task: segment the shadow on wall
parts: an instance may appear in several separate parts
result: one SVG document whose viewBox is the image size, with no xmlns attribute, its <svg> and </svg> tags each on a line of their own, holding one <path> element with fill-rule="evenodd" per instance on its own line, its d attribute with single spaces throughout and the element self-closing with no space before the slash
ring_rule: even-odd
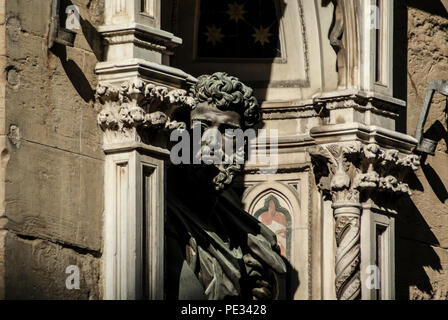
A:
<svg viewBox="0 0 448 320">
<path fill-rule="evenodd" d="M 433 248 L 440 245 L 438 240 L 425 220 L 422 214 L 415 205 L 413 201 L 410 197 L 403 198 L 399 205 L 401 209 L 397 219 L 396 236 L 396 295 L 397 299 L 402 299 L 417 298 L 410 296 L 410 287 L 414 286 L 421 292 L 433 297 L 434 291 L 430 279 L 425 269 L 427 267 L 439 272 L 443 269 L 440 258 Z M 409 183 L 412 190 L 417 190 L 421 192 L 434 192 L 438 199 L 443 205 L 448 199 L 448 192 L 443 181 L 436 171 L 427 161 L 427 155 L 422 155 L 421 162 L 421 169 L 425 177 L 432 190 L 425 190 L 418 177 L 412 172 Z M 424 136 L 438 142 L 442 139 L 447 140 L 448 134 L 444 127 L 440 121 L 436 121 L 425 133 Z"/>
<path fill-rule="evenodd" d="M 434 296 L 434 288 L 426 270 L 442 271 L 441 259 L 433 248 L 441 245 L 440 243 L 414 202 L 410 197 L 403 197 L 399 203 L 400 213 L 397 218 L 396 225 L 396 299 L 420 298 L 410 294 L 410 287 L 416 287 L 423 295 Z M 441 1 L 434 1 L 404 0 L 395 2 L 395 13 L 396 33 L 394 37 L 394 93 L 395 97 L 406 100 L 408 95 L 407 76 L 409 70 L 407 53 L 408 49 L 408 7 L 419 9 L 433 15 L 448 17 L 448 14 Z M 442 204 L 448 200 L 448 193 L 442 179 L 434 168 L 426 161 L 427 156 L 423 155 L 421 161 L 421 171 L 430 186 L 429 191 L 425 189 L 417 176 L 413 172 L 409 178 L 409 184 L 412 190 L 416 190 L 420 192 L 433 192 Z M 443 125 L 440 121 L 435 121 L 425 133 L 424 136 L 435 141 L 448 140 L 448 134 Z M 397 129 L 401 132 L 407 132 L 406 124 L 407 116 L 405 110 L 401 117 L 402 121 Z M 412 136 L 415 132 L 409 132 Z"/>
<path fill-rule="evenodd" d="M 431 187 L 433 191 L 439 199 L 441 203 L 445 203 L 446 200 L 448 200 L 448 192 L 442 180 L 437 173 L 432 167 L 429 163 L 426 163 L 427 155 L 423 155 L 421 161 L 421 167 L 425 176 Z M 430 139 L 434 141 L 439 142 L 443 139 L 448 146 L 448 132 L 439 120 L 436 120 L 431 126 L 424 134 L 423 137 Z M 448 117 L 447 119 L 447 127 L 448 125 Z"/>
<path fill-rule="evenodd" d="M 80 9 L 80 24 L 81 30 L 73 30 L 77 32 L 79 37 L 82 34 L 85 38 L 92 51 L 95 55 L 98 61 L 101 61 L 103 58 L 103 42 L 101 36 L 94 26 L 88 20 L 83 17 L 87 12 Z M 60 18 L 61 26 L 65 27 L 65 23 L 67 16 L 66 8 L 74 5 L 72 0 L 60 0 Z M 89 10 L 91 1 L 87 5 L 87 10 Z"/>
<path fill-rule="evenodd" d="M 55 56 L 59 58 L 62 66 L 68 78 L 79 95 L 86 102 L 90 102 L 94 100 L 94 91 L 91 86 L 88 80 L 85 76 L 83 71 L 73 60 L 69 59 L 67 61 L 67 50 L 66 46 L 56 43 L 55 43 L 51 50 Z"/>
<path fill-rule="evenodd" d="M 51 52 L 60 59 L 63 68 L 68 78 L 75 89 L 85 102 L 90 102 L 94 100 L 94 92 L 87 78 L 85 77 L 84 72 L 72 59 L 67 59 L 67 47 L 56 42 L 51 49 Z M 101 36 L 93 25 L 87 20 L 80 16 L 80 22 L 81 30 L 78 30 L 76 37 L 84 36 L 90 48 L 95 55 L 97 60 L 101 61 L 103 57 L 103 46 Z M 66 8 L 74 4 L 69 0 L 61 0 L 60 24 L 63 28 L 65 26 L 64 22 L 66 19 L 65 7 Z"/>
<path fill-rule="evenodd" d="M 425 267 L 429 267 L 436 271 L 442 271 L 441 260 L 433 248 L 440 245 L 438 240 L 416 206 L 411 198 L 408 196 L 402 198 L 399 203 L 400 213 L 396 221 L 396 298 L 406 300 L 410 299 L 410 287 L 414 286 L 424 294 L 433 295 L 433 288 Z M 436 188 L 440 179 L 431 167 L 422 161 L 422 168 L 428 181 L 433 188 Z M 409 184 L 412 190 L 425 191 L 417 176 L 413 172 L 409 182 Z"/>
</svg>

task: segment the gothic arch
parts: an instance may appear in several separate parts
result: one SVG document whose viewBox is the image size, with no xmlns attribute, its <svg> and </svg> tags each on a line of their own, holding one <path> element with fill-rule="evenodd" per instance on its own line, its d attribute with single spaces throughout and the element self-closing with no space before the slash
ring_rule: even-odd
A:
<svg viewBox="0 0 448 320">
<path fill-rule="evenodd" d="M 292 187 L 280 182 L 269 182 L 265 183 L 261 183 L 248 189 L 243 196 L 243 202 L 247 211 L 261 221 L 266 221 L 263 216 L 271 221 L 269 226 L 277 235 L 282 252 L 287 259 L 291 261 L 294 257 L 293 242 L 293 238 L 292 233 L 294 229 L 297 229 L 301 211 L 299 198 L 296 190 Z M 284 232 L 281 228 L 282 224 L 284 227 Z M 270 214 L 277 216 L 274 218 Z"/>
</svg>

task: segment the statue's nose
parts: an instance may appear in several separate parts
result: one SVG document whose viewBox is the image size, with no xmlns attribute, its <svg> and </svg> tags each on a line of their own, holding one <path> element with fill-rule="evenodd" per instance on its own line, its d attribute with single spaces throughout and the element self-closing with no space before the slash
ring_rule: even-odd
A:
<svg viewBox="0 0 448 320">
<path fill-rule="evenodd" d="M 206 145 L 212 148 L 219 147 L 221 144 L 221 136 L 220 131 L 214 128 L 210 128 L 212 129 L 208 129 L 204 134 L 203 140 Z"/>
</svg>

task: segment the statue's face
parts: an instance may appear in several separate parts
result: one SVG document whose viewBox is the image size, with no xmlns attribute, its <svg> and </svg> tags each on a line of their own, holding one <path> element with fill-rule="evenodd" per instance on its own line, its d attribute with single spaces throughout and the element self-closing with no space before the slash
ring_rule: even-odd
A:
<svg viewBox="0 0 448 320">
<path fill-rule="evenodd" d="M 226 134 L 226 130 L 233 129 L 241 129 L 241 117 L 236 111 L 224 111 L 220 110 L 210 103 L 204 102 L 197 105 L 191 114 L 191 125 L 192 129 L 200 129 L 196 126 L 200 126 L 202 135 L 199 152 L 195 156 L 196 159 L 201 159 L 202 162 L 213 166 L 215 170 L 205 170 L 214 176 L 208 178 L 213 180 L 216 190 L 222 190 L 226 184 L 230 184 L 235 173 L 239 169 L 235 165 L 225 164 L 225 154 L 228 157 L 235 157 L 234 144 L 234 139 L 233 135 Z M 232 150 L 226 150 L 226 146 L 232 146 Z"/>
<path fill-rule="evenodd" d="M 206 103 L 200 103 L 192 112 L 191 118 L 192 128 L 199 126 L 201 127 L 202 136 L 201 145 L 201 153 L 203 161 L 212 160 L 216 160 L 223 155 L 217 155 L 216 152 L 226 152 L 225 148 L 228 143 L 226 143 L 228 139 L 232 139 L 232 143 L 234 138 L 226 133 L 226 130 L 234 129 L 233 130 L 241 128 L 240 124 L 241 118 L 237 112 L 233 111 L 222 111 L 215 107 L 214 105 Z M 232 154 L 232 150 L 227 150 L 228 154 Z M 210 153 L 211 158 L 207 157 Z"/>
</svg>

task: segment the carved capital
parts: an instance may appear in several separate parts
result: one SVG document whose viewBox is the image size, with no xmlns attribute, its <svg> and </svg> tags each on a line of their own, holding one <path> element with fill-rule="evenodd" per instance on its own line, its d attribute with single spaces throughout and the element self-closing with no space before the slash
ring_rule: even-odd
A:
<svg viewBox="0 0 448 320">
<path fill-rule="evenodd" d="M 315 173 L 318 180 L 318 187 L 323 191 L 331 194 L 333 203 L 344 201 L 359 202 L 361 192 L 367 196 L 383 192 L 393 196 L 398 196 L 402 194 L 410 194 L 410 189 L 405 179 L 409 172 L 417 170 L 419 166 L 419 157 L 416 155 L 401 155 L 399 151 L 392 149 L 385 149 L 376 144 L 363 145 L 359 142 L 353 142 L 313 147 L 309 151 L 314 163 Z"/>
<path fill-rule="evenodd" d="M 311 149 L 309 151 L 315 165 L 315 173 L 318 180 L 318 187 L 323 191 L 330 194 L 332 198 L 333 204 L 338 203 L 359 203 L 359 191 L 353 183 L 358 172 L 356 165 L 361 154 L 362 146 L 361 142 L 351 142 L 349 143 L 334 144 L 323 146 L 318 146 Z"/>
<path fill-rule="evenodd" d="M 140 80 L 123 82 L 121 86 L 111 85 L 98 85 L 96 92 L 97 103 L 102 107 L 97 118 L 97 122 L 105 134 L 104 139 L 105 144 L 128 142 L 145 142 L 151 134 L 160 131 L 167 131 L 185 128 L 186 124 L 182 122 L 178 122 L 172 118 L 174 111 L 182 107 L 190 109 L 194 107 L 195 103 L 194 99 L 188 95 L 185 90 L 177 89 L 171 89 L 167 87 L 144 82 Z"/>
<path fill-rule="evenodd" d="M 395 196 L 399 196 L 403 194 L 411 194 L 410 189 L 405 179 L 409 172 L 417 170 L 419 166 L 419 157 L 416 155 L 401 155 L 397 150 L 391 149 L 384 149 L 375 144 L 363 145 L 363 155 L 361 165 L 361 173 L 358 175 L 356 183 L 361 190 L 369 191 L 370 193 L 385 192 L 390 195 Z"/>
</svg>

